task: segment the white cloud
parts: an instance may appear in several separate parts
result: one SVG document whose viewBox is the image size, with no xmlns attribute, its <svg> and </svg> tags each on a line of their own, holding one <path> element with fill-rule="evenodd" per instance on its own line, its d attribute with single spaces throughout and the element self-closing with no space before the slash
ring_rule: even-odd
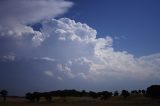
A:
<svg viewBox="0 0 160 106">
<path fill-rule="evenodd" d="M 63 80 L 63 78 L 59 76 L 56 78 L 61 81 Z"/>
<path fill-rule="evenodd" d="M 40 21 L 44 19 L 49 19 L 64 13 L 73 5 L 73 3 L 68 1 L 60 0 L 26 0 L 2 0 L 4 1 L 0 1 L 0 13 L 4 15 L 1 15 L 1 24 L 4 25 L 9 24 L 10 27 L 11 23 L 13 25 L 16 23 L 22 24 L 26 24 Z"/>
<path fill-rule="evenodd" d="M 54 75 L 52 71 L 46 70 L 48 71 L 44 71 L 44 73 L 48 76 L 53 77 Z"/>
<path fill-rule="evenodd" d="M 126 38 L 127 37 L 123 35 L 121 36 L 114 36 L 114 40 L 118 40 L 122 39 L 125 40 Z"/>
<path fill-rule="evenodd" d="M 76 58 L 74 61 L 82 65 L 84 64 L 88 64 L 93 62 L 84 57 L 78 57 L 80 58 Z"/>
<path fill-rule="evenodd" d="M 2 59 L 4 61 L 15 61 L 15 58 L 17 58 L 13 55 L 5 55 L 7 56 L 3 56 Z"/>
<path fill-rule="evenodd" d="M 57 64 L 57 66 L 58 70 L 62 72 L 68 76 L 68 77 L 73 78 L 76 76 L 71 72 L 71 70 L 67 65 L 63 64 Z"/>
<path fill-rule="evenodd" d="M 87 80 L 87 76 L 83 73 L 79 73 L 76 75 L 85 80 Z"/>
<path fill-rule="evenodd" d="M 67 65 L 71 66 L 72 65 L 72 61 L 70 59 L 67 63 Z"/>
<path fill-rule="evenodd" d="M 106 80 L 106 76 L 112 76 L 116 78 L 127 78 L 127 77 L 135 79 L 144 79 L 149 78 L 151 73 L 159 72 L 159 70 L 154 70 L 157 68 L 160 62 L 156 61 L 158 65 L 151 65 L 151 64 L 150 60 L 142 59 L 143 57 L 137 58 L 132 54 L 130 54 L 125 51 L 115 51 L 113 47 L 112 46 L 113 40 L 112 38 L 108 36 L 105 38 L 96 38 L 96 34 L 97 34 L 96 30 L 93 29 L 87 25 L 79 22 L 77 23 L 73 20 L 71 20 L 67 18 L 63 18 L 58 20 L 54 19 L 53 19 L 49 21 L 45 21 L 43 24 L 43 28 L 42 30 L 44 34 L 48 36 L 56 43 L 58 47 L 52 45 L 52 49 L 53 47 L 57 53 L 53 52 L 52 55 L 57 54 L 58 59 L 62 60 L 63 64 L 67 64 L 67 60 L 72 60 L 72 64 L 70 68 L 66 65 L 60 65 L 59 68 L 61 70 L 68 70 L 65 72 L 69 72 L 75 76 L 81 75 L 90 78 L 97 78 Z M 79 69 L 78 68 L 79 68 L 83 69 L 86 64 L 85 72 Z M 158 54 L 155 58 L 159 60 L 160 56 Z M 45 41 L 51 44 L 51 41 Z M 152 55 L 151 59 L 155 60 Z M 73 65 L 77 66 L 77 70 Z M 151 57 L 149 56 L 144 57 L 146 58 Z M 81 74 L 77 73 L 81 72 Z M 65 55 L 65 57 L 62 56 Z"/>
<path fill-rule="evenodd" d="M 10 36 L 15 37 L 19 39 L 21 39 L 22 35 L 24 36 L 25 35 L 31 37 L 34 42 L 32 43 L 36 44 L 33 46 L 37 46 L 41 44 L 41 43 L 45 38 L 41 32 L 33 30 L 34 29 L 26 24 L 30 24 L 35 23 L 46 19 L 50 19 L 56 17 L 61 14 L 64 14 L 71 6 L 72 8 L 73 3 L 68 1 L 60 0 L 2 0 L 4 1 L 0 1 L 0 12 L 1 16 L 0 21 L 0 36 Z"/>
<path fill-rule="evenodd" d="M 55 61 L 55 59 L 48 57 L 41 57 L 40 59 L 53 62 Z"/>
<path fill-rule="evenodd" d="M 39 57 L 40 60 L 49 61 L 49 63 L 45 62 L 41 63 L 37 67 L 41 66 L 46 68 L 46 70 L 54 70 L 53 72 L 47 71 L 43 72 L 47 75 L 51 76 L 55 75 L 58 80 L 64 81 L 68 78 L 73 81 L 77 79 L 81 81 L 86 81 L 93 82 L 99 84 L 99 82 L 114 81 L 114 82 L 123 80 L 122 81 L 126 82 L 126 79 L 132 80 L 136 80 L 145 81 L 146 79 L 150 79 L 154 81 L 155 79 L 159 79 L 160 71 L 159 67 L 160 65 L 160 53 L 149 55 L 150 56 L 135 57 L 134 54 L 128 53 L 125 51 L 115 51 L 112 45 L 114 42 L 112 38 L 108 36 L 104 38 L 96 38 L 97 33 L 96 30 L 90 27 L 86 24 L 81 23 L 67 18 L 63 18 L 59 19 L 55 19 L 44 21 L 42 23 L 42 28 L 40 34 L 37 35 L 37 37 L 30 37 L 33 39 L 28 39 L 30 43 L 24 43 L 25 39 L 28 41 L 27 37 L 23 36 L 20 40 L 22 42 L 21 45 L 32 45 L 37 41 L 37 45 L 32 48 L 25 48 L 27 53 L 20 51 L 16 56 L 20 56 L 28 58 Z M 24 50 L 24 46 L 18 48 Z M 26 36 L 29 34 L 25 34 Z M 50 65 L 46 65 L 46 63 Z"/>
<path fill-rule="evenodd" d="M 67 18 L 62 18 L 58 20 L 54 19 L 50 20 L 52 21 L 45 21 L 43 24 L 43 29 L 42 31 L 46 32 L 49 36 L 54 34 L 57 35 L 58 39 L 61 40 L 65 40 L 78 41 L 82 41 L 89 42 L 95 40 L 97 32 L 95 31 L 97 30 L 92 29 L 92 28 L 85 24 L 83 24 L 79 22 L 77 23 L 73 20 L 71 20 Z"/>
</svg>

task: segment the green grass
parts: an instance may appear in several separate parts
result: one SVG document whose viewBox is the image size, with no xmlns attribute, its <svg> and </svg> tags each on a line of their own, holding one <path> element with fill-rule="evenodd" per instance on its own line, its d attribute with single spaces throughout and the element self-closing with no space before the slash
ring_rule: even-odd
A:
<svg viewBox="0 0 160 106">
<path fill-rule="evenodd" d="M 117 96 L 119 97 L 112 97 L 109 99 L 104 101 L 97 99 L 93 99 L 89 97 L 66 97 L 66 101 L 64 103 L 64 99 L 59 97 L 54 98 L 50 103 L 47 102 L 42 98 L 40 102 L 38 103 L 32 103 L 28 102 L 25 98 L 16 98 L 10 97 L 8 98 L 6 103 L 3 103 L 1 98 L 0 100 L 0 106 L 160 106 L 160 100 L 156 99 L 147 98 L 142 96 L 131 96 L 126 99 L 121 98 L 123 97 Z"/>
</svg>

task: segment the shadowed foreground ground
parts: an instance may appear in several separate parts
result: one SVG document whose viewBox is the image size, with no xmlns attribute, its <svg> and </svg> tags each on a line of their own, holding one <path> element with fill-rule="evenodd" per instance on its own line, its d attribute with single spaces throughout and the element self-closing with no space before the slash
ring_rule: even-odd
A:
<svg viewBox="0 0 160 106">
<path fill-rule="evenodd" d="M 141 96 L 131 96 L 126 99 L 126 100 L 119 96 L 117 97 L 111 97 L 110 99 L 103 101 L 98 99 L 94 99 L 87 97 L 67 97 L 65 103 L 64 100 L 65 99 L 57 97 L 53 99 L 53 101 L 49 103 L 47 102 L 42 98 L 40 102 L 38 103 L 32 103 L 28 102 L 25 98 L 9 97 L 6 103 L 4 103 L 2 102 L 2 98 L 0 98 L 0 106 L 160 106 L 160 99 L 154 99 L 148 98 Z"/>
</svg>

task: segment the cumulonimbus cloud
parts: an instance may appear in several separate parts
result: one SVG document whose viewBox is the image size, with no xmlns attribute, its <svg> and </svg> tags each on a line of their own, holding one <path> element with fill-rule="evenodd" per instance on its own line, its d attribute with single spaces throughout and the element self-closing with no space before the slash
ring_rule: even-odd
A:
<svg viewBox="0 0 160 106">
<path fill-rule="evenodd" d="M 128 77 L 134 79 L 144 79 L 152 77 L 157 78 L 160 73 L 159 68 L 160 63 L 159 58 L 160 58 L 160 54 L 155 54 L 147 56 L 144 56 L 137 58 L 132 54 L 130 54 L 125 51 L 115 51 L 113 47 L 112 48 L 113 39 L 108 36 L 105 38 L 96 38 L 96 34 L 97 34 L 96 30 L 90 27 L 86 24 L 83 24 L 67 18 L 62 18 L 60 19 L 53 19 L 43 22 L 41 32 L 45 38 L 40 42 L 39 46 L 34 47 L 34 52 L 28 57 L 33 58 L 38 57 L 36 58 L 40 60 L 52 62 L 56 64 L 53 70 L 55 69 L 62 73 L 66 75 L 66 77 L 74 78 L 78 77 L 87 80 L 93 80 L 97 81 L 101 80 L 102 81 L 107 79 L 105 78 L 113 76 L 116 79 L 126 78 Z M 41 38 L 33 36 L 32 38 L 28 39 L 31 43 Z M 26 51 L 31 53 L 33 49 L 29 49 Z M 24 39 L 25 41 L 25 36 L 23 40 L 22 38 L 22 43 Z M 26 57 L 25 53 L 23 56 Z M 19 48 L 20 50 L 23 46 Z M 17 53 L 22 55 L 19 52 Z"/>
<path fill-rule="evenodd" d="M 48 19 L 48 18 L 55 17 L 60 14 L 68 10 L 73 4 L 73 3 L 60 0 L 40 0 L 40 2 L 36 3 L 36 0 L 20 0 L 22 1 L 16 0 L 11 1 L 7 0 L 5 1 L 1 1 L 0 8 L 0 13 L 5 15 L 1 17 L 0 23 L 2 20 L 3 22 L 0 27 L 0 49 L 1 47 L 0 55 L 2 60 L 6 59 L 5 64 L 9 61 L 15 62 L 15 66 L 18 62 L 17 66 L 27 63 L 27 68 L 30 64 L 30 70 L 40 70 L 39 72 L 43 71 L 43 76 L 38 76 L 39 78 L 49 76 L 55 78 L 60 81 L 66 81 L 66 79 L 70 79 L 70 81 L 82 81 L 84 84 L 86 81 L 93 82 L 99 84 L 100 82 L 113 81 L 115 82 L 121 80 L 124 82 L 128 79 L 135 80 L 139 80 L 143 81 L 147 79 L 152 79 L 150 80 L 159 79 L 160 71 L 159 67 L 160 65 L 160 53 L 154 54 L 147 56 L 136 57 L 134 54 L 128 53 L 125 51 L 115 51 L 112 45 L 114 43 L 113 39 L 109 36 L 102 38 L 97 38 L 97 31 L 86 24 L 72 20 L 68 18 L 52 19 Z M 29 23 L 33 23 L 36 22 L 41 20 L 42 27 L 40 31 L 36 31 L 31 27 L 26 25 Z M 9 6 L 10 8 L 2 6 L 5 4 Z M 46 12 L 40 13 L 39 9 Z M 7 8 L 9 10 L 5 11 L 3 10 Z M 9 11 L 12 7 L 13 11 Z M 13 12 L 13 15 L 8 13 Z M 26 62 L 20 62 L 22 61 L 28 61 Z M 33 9 L 34 11 L 29 10 Z M 26 9 L 31 8 L 28 10 Z"/>
<path fill-rule="evenodd" d="M 41 45 L 44 49 L 45 48 L 49 49 L 51 54 L 47 54 L 54 58 L 56 58 L 63 62 L 65 65 L 69 59 L 72 64 L 68 66 L 71 72 L 77 75 L 82 75 L 81 73 L 83 72 L 83 77 L 85 76 L 85 79 L 89 78 L 93 79 L 96 78 L 96 81 L 98 77 L 105 80 L 106 76 L 113 76 L 116 78 L 125 78 L 129 77 L 135 79 L 145 79 L 152 76 L 149 75 L 154 75 L 155 78 L 158 78 L 159 68 L 158 68 L 160 64 L 159 60 L 160 56 L 159 54 L 154 54 L 149 56 L 145 56 L 137 58 L 132 54 L 130 54 L 125 51 L 115 51 L 113 47 L 112 46 L 113 40 L 112 38 L 108 36 L 105 38 L 96 38 L 96 34 L 97 34 L 96 30 L 92 28 L 85 24 L 79 23 L 81 22 L 76 22 L 67 18 L 62 18 L 58 20 L 54 19 L 43 23 L 43 27 L 42 32 L 50 39 L 46 39 Z M 79 70 L 79 69 L 83 69 L 84 70 Z"/>
<path fill-rule="evenodd" d="M 59 70 L 59 73 L 63 73 L 66 77 L 75 78 L 79 77 L 80 79 L 85 80 L 103 81 L 112 76 L 116 79 L 126 78 L 128 77 L 134 79 L 144 79 L 153 77 L 157 79 L 160 73 L 159 68 L 160 63 L 159 58 L 160 60 L 160 54 L 155 54 L 147 56 L 144 56 L 137 58 L 132 54 L 130 54 L 125 51 L 115 51 L 113 47 L 112 48 L 113 39 L 108 36 L 105 38 L 96 38 L 96 34 L 97 34 L 96 30 L 90 27 L 86 24 L 83 24 L 67 18 L 63 18 L 59 19 L 53 19 L 43 22 L 41 32 L 44 37 L 37 47 L 32 47 L 31 44 L 24 43 L 24 45 L 28 45 L 29 49 L 25 48 L 28 53 L 31 53 L 28 58 L 34 58 L 45 61 L 52 62 L 56 64 L 53 70 Z M 33 36 L 29 39 L 27 38 L 29 42 L 34 42 L 41 38 Z M 27 58 L 28 56 L 21 52 L 17 52 L 17 56 L 22 56 Z M 22 42 L 26 41 L 25 35 L 24 38 L 19 40 Z M 21 45 L 18 49 L 23 49 L 23 43 Z M 15 45 L 18 46 L 20 45 Z M 49 76 L 48 72 L 47 73 Z"/>
</svg>

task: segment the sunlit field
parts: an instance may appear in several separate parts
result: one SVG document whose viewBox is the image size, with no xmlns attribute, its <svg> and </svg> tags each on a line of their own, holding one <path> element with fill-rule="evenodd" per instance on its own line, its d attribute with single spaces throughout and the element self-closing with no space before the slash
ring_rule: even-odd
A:
<svg viewBox="0 0 160 106">
<path fill-rule="evenodd" d="M 26 99 L 22 97 L 23 98 L 13 97 L 8 97 L 6 103 L 3 103 L 1 98 L 0 106 L 160 106 L 160 99 L 157 99 L 147 98 L 141 95 L 137 95 L 139 96 L 129 96 L 128 98 L 124 99 L 124 98 L 120 96 L 114 97 L 112 97 L 106 100 L 94 99 L 90 97 L 65 97 L 67 98 L 57 97 L 53 98 L 51 102 L 46 102 L 42 97 L 40 101 L 41 102 L 36 103 L 32 103 L 27 100 Z"/>
</svg>

